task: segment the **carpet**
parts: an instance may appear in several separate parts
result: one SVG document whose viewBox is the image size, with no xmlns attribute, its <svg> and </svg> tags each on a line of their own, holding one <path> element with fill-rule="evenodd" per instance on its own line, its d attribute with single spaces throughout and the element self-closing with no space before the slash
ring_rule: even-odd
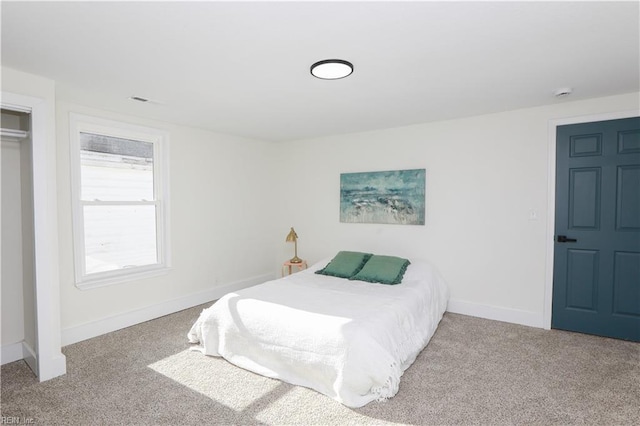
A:
<svg viewBox="0 0 640 426">
<path fill-rule="evenodd" d="M 640 424 L 640 344 L 556 330 L 545 330 L 447 313 L 432 340 L 402 377 L 398 394 L 390 400 L 371 403 L 362 408 L 350 409 L 315 391 L 266 378 L 238 368 L 219 358 L 208 357 L 189 349 L 186 333 L 206 304 L 65 347 L 63 351 L 67 358 L 67 374 L 40 384 L 23 361 L 6 364 L 1 369 L 1 414 L 4 422 L 54 425 L 197 425 L 206 424 L 235 425 L 375 425 L 394 424 L 430 425 L 565 425 L 570 424 L 625 425 Z"/>
</svg>

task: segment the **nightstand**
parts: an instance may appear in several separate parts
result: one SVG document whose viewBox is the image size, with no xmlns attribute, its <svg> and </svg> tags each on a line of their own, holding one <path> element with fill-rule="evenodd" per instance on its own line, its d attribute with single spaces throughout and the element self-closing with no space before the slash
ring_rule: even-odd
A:
<svg viewBox="0 0 640 426">
<path fill-rule="evenodd" d="M 307 268 L 307 263 L 305 260 L 301 260 L 303 261 L 298 263 L 293 263 L 289 261 L 285 261 L 282 266 L 282 274 L 283 278 L 285 275 L 285 271 L 289 270 L 287 275 L 291 275 L 293 273 L 298 272 Z M 294 268 L 298 268 L 296 269 L 294 271 Z"/>
</svg>

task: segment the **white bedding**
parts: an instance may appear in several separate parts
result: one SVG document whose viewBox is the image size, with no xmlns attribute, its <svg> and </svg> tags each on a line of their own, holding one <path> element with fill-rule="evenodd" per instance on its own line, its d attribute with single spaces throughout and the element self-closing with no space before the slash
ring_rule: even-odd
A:
<svg viewBox="0 0 640 426">
<path fill-rule="evenodd" d="M 235 365 L 262 375 L 316 390 L 350 407 L 360 407 L 372 401 L 390 398 L 397 393 L 401 376 L 432 337 L 447 305 L 448 290 L 441 276 L 425 261 L 412 260 L 400 285 L 384 285 L 313 274 L 327 264 L 328 260 L 290 276 L 228 294 L 203 311 L 187 335 L 191 343 L 197 343 L 204 354 L 223 357 Z"/>
</svg>

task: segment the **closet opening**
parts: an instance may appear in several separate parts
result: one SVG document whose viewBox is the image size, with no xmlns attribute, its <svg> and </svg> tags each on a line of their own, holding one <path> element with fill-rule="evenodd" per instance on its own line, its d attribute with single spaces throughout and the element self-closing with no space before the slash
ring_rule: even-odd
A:
<svg viewBox="0 0 640 426">
<path fill-rule="evenodd" d="M 2 364 L 23 358 L 36 375 L 38 375 L 37 350 L 37 327 L 35 271 L 35 249 L 33 187 L 33 146 L 31 138 L 31 112 L 24 110 L 16 110 L 1 108 L 1 137 L 0 167 L 1 221 L 1 328 Z"/>
</svg>

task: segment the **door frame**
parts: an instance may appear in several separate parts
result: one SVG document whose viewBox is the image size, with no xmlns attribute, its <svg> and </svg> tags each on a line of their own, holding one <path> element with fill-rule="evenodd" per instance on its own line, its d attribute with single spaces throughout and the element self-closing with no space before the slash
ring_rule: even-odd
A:
<svg viewBox="0 0 640 426">
<path fill-rule="evenodd" d="M 552 314 L 553 288 L 554 259 L 555 239 L 555 216 L 556 208 L 555 204 L 556 194 L 556 152 L 557 146 L 556 135 L 558 126 L 610 120 L 622 119 L 640 116 L 640 109 L 626 111 L 588 115 L 550 120 L 548 127 L 548 186 L 546 244 L 545 277 L 545 284 L 543 314 L 543 329 L 551 330 Z"/>
<path fill-rule="evenodd" d="M 29 112 L 31 116 L 32 170 L 34 229 L 36 340 L 36 373 L 40 382 L 66 374 L 66 357 L 61 351 L 61 320 L 58 250 L 57 194 L 56 177 L 56 141 L 54 135 L 47 137 L 48 121 L 56 117 L 49 117 L 46 101 L 42 99 L 3 91 L 1 104 L 4 109 Z"/>
</svg>

